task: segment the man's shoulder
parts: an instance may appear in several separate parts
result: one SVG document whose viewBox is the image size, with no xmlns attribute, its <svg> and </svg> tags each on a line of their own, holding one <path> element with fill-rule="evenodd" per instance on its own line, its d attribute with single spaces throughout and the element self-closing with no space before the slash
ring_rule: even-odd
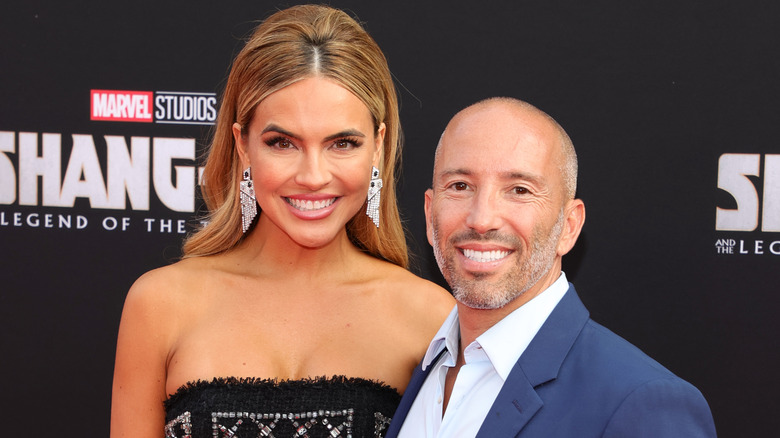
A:
<svg viewBox="0 0 780 438">
<path fill-rule="evenodd" d="M 631 391 L 638 387 L 660 383 L 665 387 L 676 386 L 699 393 L 695 387 L 678 376 L 630 342 L 590 318 L 585 325 L 572 348 L 569 358 L 564 366 L 573 369 L 587 370 L 594 379 L 602 381 L 602 388 L 611 387 L 620 391 Z"/>
<path fill-rule="evenodd" d="M 524 429 L 528 436 L 566 437 L 571 436 L 617 436 L 714 437 L 714 427 L 710 410 L 701 392 L 622 337 L 592 320 L 574 292 L 571 288 L 523 355 L 505 384 L 504 401 L 528 395 L 528 384 L 532 385 L 541 407 Z"/>
<path fill-rule="evenodd" d="M 607 398 L 612 398 L 612 402 L 604 402 L 609 406 L 610 418 L 605 436 L 658 436 L 715 437 L 715 430 L 709 407 L 702 393 L 693 385 L 678 376 L 634 345 L 605 327 L 590 319 L 583 328 L 578 342 L 573 349 L 572 370 L 582 371 L 586 370 L 594 375 L 594 381 L 600 382 L 594 388 Z"/>
<path fill-rule="evenodd" d="M 624 338 L 591 319 L 587 310 L 580 300 L 575 288 L 571 284 L 569 290 L 553 312 L 530 346 L 525 362 L 527 367 L 537 367 L 541 364 L 548 366 L 560 366 L 560 371 L 557 376 L 549 375 L 549 377 L 561 379 L 568 371 L 578 375 L 585 372 L 589 381 L 598 381 L 602 385 L 617 387 L 634 387 L 648 381 L 658 379 L 667 379 L 683 381 L 665 367 Z"/>
<path fill-rule="evenodd" d="M 589 427 L 602 432 L 606 428 L 617 433 L 603 436 L 663 436 L 710 437 L 715 435 L 710 411 L 706 401 L 699 390 L 675 374 L 625 339 L 589 318 L 582 328 L 553 380 L 535 388 L 544 404 L 544 413 L 537 414 L 540 422 L 547 424 L 542 418 L 558 418 L 568 411 L 573 417 L 570 422 L 558 422 L 555 426 L 561 433 L 551 433 L 547 436 L 571 436 L 569 428 L 581 431 Z M 656 424 L 654 420 L 660 420 L 662 424 Z M 675 433 L 668 428 L 680 430 Z"/>
<path fill-rule="evenodd" d="M 605 367 L 613 375 L 628 374 L 640 378 L 676 377 L 672 372 L 645 353 L 639 348 L 614 332 L 589 318 L 583 329 L 573 349 L 582 351 L 583 356 L 581 360 L 592 362 L 592 366 Z"/>
</svg>

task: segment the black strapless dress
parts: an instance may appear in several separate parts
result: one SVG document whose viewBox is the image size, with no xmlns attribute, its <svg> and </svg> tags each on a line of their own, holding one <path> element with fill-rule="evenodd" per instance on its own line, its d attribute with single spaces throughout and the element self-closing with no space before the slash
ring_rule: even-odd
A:
<svg viewBox="0 0 780 438">
<path fill-rule="evenodd" d="M 245 378 L 217 378 L 210 382 L 200 381 L 183 386 L 165 402 L 166 417 L 165 436 L 181 438 L 232 437 L 238 438 L 251 437 L 301 438 L 338 437 L 352 438 L 373 437 L 382 437 L 400 401 L 401 396 L 396 389 L 384 384 L 363 379 L 334 376 L 335 377 L 287 381 Z"/>
</svg>

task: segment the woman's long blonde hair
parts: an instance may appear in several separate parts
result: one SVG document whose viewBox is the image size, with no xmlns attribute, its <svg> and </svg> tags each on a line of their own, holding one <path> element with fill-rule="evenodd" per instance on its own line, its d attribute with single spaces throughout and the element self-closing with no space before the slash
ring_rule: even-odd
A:
<svg viewBox="0 0 780 438">
<path fill-rule="evenodd" d="M 232 126 L 236 121 L 246 130 L 258 104 L 270 94 L 306 77 L 321 76 L 334 81 L 353 93 L 367 106 L 373 118 L 375 130 L 384 122 L 386 128 L 380 172 L 383 183 L 380 208 L 381 226 L 377 228 L 362 208 L 346 225 L 348 236 L 355 245 L 370 254 L 403 267 L 408 267 L 407 246 L 397 207 L 396 190 L 396 165 L 400 159 L 401 133 L 397 97 L 386 59 L 376 43 L 358 23 L 342 11 L 325 6 L 303 5 L 279 11 L 260 24 L 234 61 L 226 86 L 201 181 L 201 190 L 208 212 L 207 225 L 187 238 L 183 247 L 184 258 L 215 254 L 234 248 L 242 239 L 239 195 L 238 188 L 242 172 L 233 137 Z"/>
</svg>

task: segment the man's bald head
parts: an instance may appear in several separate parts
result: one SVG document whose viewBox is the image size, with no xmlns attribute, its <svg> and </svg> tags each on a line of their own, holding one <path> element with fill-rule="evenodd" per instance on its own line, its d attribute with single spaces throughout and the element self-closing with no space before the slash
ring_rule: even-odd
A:
<svg viewBox="0 0 780 438">
<path fill-rule="evenodd" d="M 517 118 L 518 124 L 526 125 L 530 123 L 545 125 L 556 133 L 555 138 L 560 159 L 558 163 L 563 182 L 564 195 L 566 199 L 573 199 L 576 193 L 578 168 L 577 156 L 571 139 L 562 127 L 551 116 L 525 101 L 508 97 L 493 97 L 478 102 L 458 112 L 450 121 L 444 131 L 436 148 L 434 170 L 435 176 L 443 141 L 449 131 L 454 128 L 463 120 L 477 112 L 491 110 L 502 110 L 511 111 Z"/>
</svg>

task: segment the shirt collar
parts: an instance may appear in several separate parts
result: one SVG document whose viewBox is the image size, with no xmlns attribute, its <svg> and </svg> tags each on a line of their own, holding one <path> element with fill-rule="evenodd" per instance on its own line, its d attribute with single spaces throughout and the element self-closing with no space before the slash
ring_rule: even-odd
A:
<svg viewBox="0 0 780 438">
<path fill-rule="evenodd" d="M 474 342 L 483 348 L 485 353 L 499 376 L 505 381 L 515 364 L 558 303 L 568 290 L 569 286 L 565 273 L 561 272 L 559 278 L 550 286 L 531 300 L 508 315 L 477 338 Z M 446 347 L 447 351 L 445 362 L 446 366 L 454 366 L 457 358 L 460 333 L 457 306 L 454 307 L 430 343 L 422 362 L 422 370 L 426 370 Z M 511 334 L 512 342 L 506 342 L 507 334 Z"/>
<path fill-rule="evenodd" d="M 551 285 L 538 295 L 505 317 L 477 338 L 475 342 L 479 343 L 499 376 L 505 380 L 520 357 L 569 288 L 568 280 L 562 271 L 560 277 Z M 511 338 L 511 342 L 506 341 Z"/>
<path fill-rule="evenodd" d="M 453 367 L 458 350 L 459 330 L 459 326 L 458 313 L 456 304 L 432 340 L 422 362 L 422 370 L 426 370 L 446 346 Z"/>
</svg>

